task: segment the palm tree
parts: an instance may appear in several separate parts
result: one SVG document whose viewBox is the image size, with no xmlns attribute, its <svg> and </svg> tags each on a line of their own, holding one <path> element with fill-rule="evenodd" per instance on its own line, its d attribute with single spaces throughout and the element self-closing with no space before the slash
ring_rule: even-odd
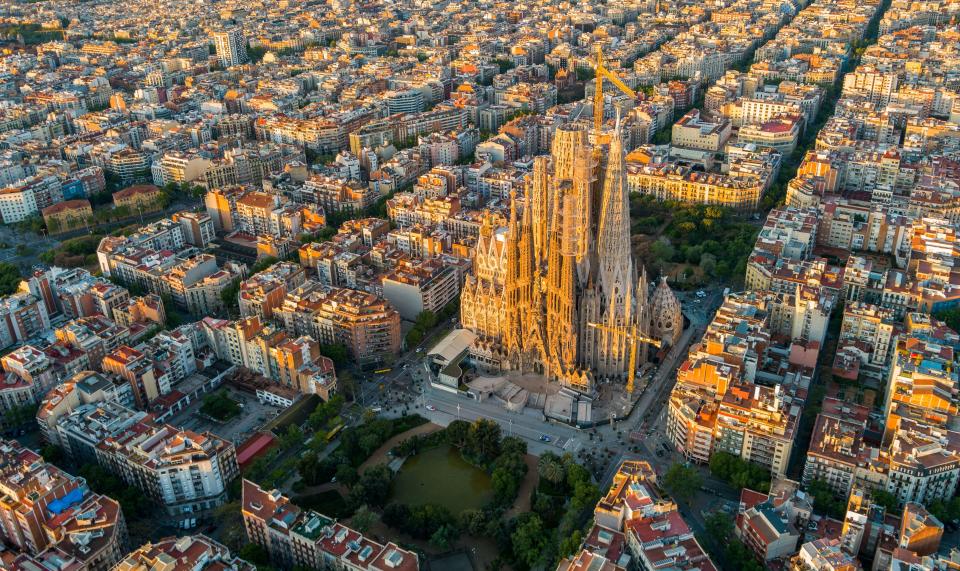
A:
<svg viewBox="0 0 960 571">
<path fill-rule="evenodd" d="M 565 477 L 565 471 L 563 465 L 554 457 L 545 455 L 540 458 L 538 465 L 538 472 L 540 477 L 555 484 L 561 483 Z"/>
</svg>

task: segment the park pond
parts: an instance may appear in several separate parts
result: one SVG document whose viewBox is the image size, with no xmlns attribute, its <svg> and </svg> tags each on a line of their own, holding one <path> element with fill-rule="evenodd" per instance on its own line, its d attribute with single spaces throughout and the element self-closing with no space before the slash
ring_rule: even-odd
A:
<svg viewBox="0 0 960 571">
<path fill-rule="evenodd" d="M 470 509 L 481 509 L 492 497 L 491 478 L 486 472 L 470 464 L 463 459 L 457 449 L 451 446 L 442 446 L 425 450 L 405 460 L 393 483 L 391 500 L 409 505 L 435 504 L 446 507 L 454 514 Z"/>
</svg>

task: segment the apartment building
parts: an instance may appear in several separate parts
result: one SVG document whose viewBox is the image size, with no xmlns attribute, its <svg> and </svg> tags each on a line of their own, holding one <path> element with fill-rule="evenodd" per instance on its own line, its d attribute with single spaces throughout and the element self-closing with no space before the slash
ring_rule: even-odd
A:
<svg viewBox="0 0 960 571">
<path fill-rule="evenodd" d="M 198 534 L 166 538 L 153 543 L 147 543 L 132 551 L 116 564 L 112 571 L 143 571 L 162 568 L 174 562 L 178 565 L 187 567 L 193 571 L 256 571 L 256 566 L 231 554 L 227 547 L 204 535 Z"/>
<path fill-rule="evenodd" d="M 752 290 L 769 290 L 773 289 L 775 275 L 779 273 L 781 268 L 791 262 L 800 262 L 812 258 L 818 229 L 818 219 L 816 210 L 787 207 L 773 210 L 768 214 L 763 227 L 757 237 L 753 250 L 748 259 L 745 280 L 745 287 Z"/>
<path fill-rule="evenodd" d="M 625 571 L 625 568 L 615 563 L 602 554 L 587 548 L 582 548 L 575 556 L 562 559 L 558 565 L 557 571 L 575 571 L 583 569 L 590 569 L 596 571 Z"/>
<path fill-rule="evenodd" d="M 840 497 L 848 497 L 854 485 L 866 483 L 871 472 L 879 462 L 879 456 L 873 448 L 864 442 L 864 433 L 867 427 L 870 410 L 867 407 L 845 403 L 833 398 L 825 398 L 822 404 L 822 410 L 817 417 L 806 456 L 803 472 L 802 481 L 805 486 L 816 480 L 824 482 Z"/>
<path fill-rule="evenodd" d="M 16 385 L 21 381 L 28 384 L 35 395 L 41 395 L 57 384 L 57 376 L 59 372 L 54 368 L 54 363 L 46 353 L 31 345 L 24 345 L 3 356 L 0 360 L 4 376 L 11 385 Z"/>
<path fill-rule="evenodd" d="M 228 186 L 221 188 L 214 188 L 208 191 L 204 197 L 205 208 L 214 226 L 215 231 L 227 233 L 235 230 L 235 220 L 238 207 L 237 201 L 247 192 L 241 186 Z"/>
<path fill-rule="evenodd" d="M 258 316 L 263 323 L 274 319 L 274 311 L 282 304 L 287 293 L 303 285 L 306 281 L 306 274 L 304 268 L 299 265 L 286 262 L 279 262 L 241 282 L 239 293 L 239 309 L 242 317 Z"/>
<path fill-rule="evenodd" d="M 696 109 L 691 109 L 673 125 L 671 142 L 675 146 L 683 148 L 696 149 L 713 152 L 720 152 L 731 135 L 731 121 L 725 117 L 721 117 L 715 120 L 709 120 Z"/>
<path fill-rule="evenodd" d="M 847 300 L 868 302 L 893 311 L 898 319 L 911 312 L 934 312 L 952 307 L 960 297 L 960 288 L 955 286 L 957 270 L 954 266 L 954 261 L 960 253 L 957 249 L 954 229 L 947 220 L 925 218 L 906 225 L 900 247 L 892 254 L 895 267 L 879 267 L 870 259 L 860 256 L 849 256 L 844 272 L 843 289 Z"/>
<path fill-rule="evenodd" d="M 306 181 L 301 190 L 305 202 L 319 204 L 327 213 L 359 213 L 374 205 L 381 195 L 372 185 L 365 185 L 358 182 L 320 176 L 313 176 Z"/>
<path fill-rule="evenodd" d="M 107 401 L 114 401 L 125 406 L 133 401 L 128 384 L 113 377 L 87 370 L 78 372 L 66 379 L 59 385 L 51 389 L 44 395 L 37 412 L 37 421 L 45 443 L 60 445 L 69 456 L 71 448 L 62 439 L 57 430 L 58 419 L 71 413 L 82 405 L 89 405 Z"/>
<path fill-rule="evenodd" d="M 849 346 L 865 353 L 864 358 L 859 360 L 856 371 L 850 372 L 859 374 L 862 366 L 866 375 L 877 378 L 886 378 L 887 366 L 893 350 L 895 339 L 902 329 L 892 310 L 879 307 L 875 305 L 852 301 L 845 304 L 838 346 L 838 354 Z"/>
<path fill-rule="evenodd" d="M 277 490 L 266 490 L 244 478 L 241 501 L 243 520 L 248 540 L 264 548 L 275 565 L 317 568 L 328 566 L 346 571 L 417 571 L 420 564 L 417 554 L 403 549 L 393 543 L 382 544 L 324 515 L 311 510 L 302 510 Z"/>
<path fill-rule="evenodd" d="M 168 515 L 199 513 L 216 507 L 227 501 L 227 486 L 239 473 L 234 445 L 209 432 L 201 434 L 164 425 L 139 423 L 115 437 L 103 440 L 97 450 L 98 462 L 122 478 L 128 485 L 136 487 L 163 507 Z"/>
<path fill-rule="evenodd" d="M 149 294 L 127 300 L 124 304 L 120 305 L 113 310 L 114 319 L 117 324 L 131 331 L 130 341 L 136 341 L 156 327 L 161 327 L 166 324 L 166 312 L 161 298 L 155 294 Z"/>
<path fill-rule="evenodd" d="M 781 92 L 769 92 L 765 90 L 756 92 L 752 97 L 743 96 L 731 101 L 727 101 L 717 107 L 717 111 L 729 118 L 733 127 L 739 128 L 745 125 L 758 124 L 768 121 L 779 115 L 786 114 L 794 114 L 803 112 L 803 108 L 795 101 L 787 97 Z M 805 117 L 809 120 L 813 117 Z"/>
<path fill-rule="evenodd" d="M 927 315 L 914 313 L 907 316 L 905 332 L 898 337 L 891 357 L 883 406 L 888 430 L 901 418 L 907 418 L 932 426 L 960 430 L 960 417 L 957 412 L 960 401 L 960 381 L 955 367 L 955 349 L 960 343 L 960 337 L 941 322 Z"/>
<path fill-rule="evenodd" d="M 630 193 L 650 194 L 661 201 L 672 200 L 694 204 L 723 205 L 736 210 L 747 211 L 756 209 L 769 184 L 770 173 L 764 168 L 756 172 L 732 170 L 726 174 L 695 171 L 689 166 L 676 163 L 638 164 L 627 160 L 627 185 Z"/>
<path fill-rule="evenodd" d="M 860 562 L 852 555 L 843 550 L 838 539 L 833 538 L 829 539 L 819 539 L 805 543 L 801 547 L 798 554 L 791 559 L 788 567 L 790 571 L 858 571 L 862 569 Z"/>
<path fill-rule="evenodd" d="M 768 495 L 746 488 L 741 491 L 739 512 L 736 517 L 735 534 L 762 564 L 770 565 L 777 560 L 786 560 L 797 552 L 798 543 L 803 534 L 804 528 L 811 517 L 813 504 L 810 497 L 791 486 L 778 483 Z"/>
<path fill-rule="evenodd" d="M 960 480 L 960 432 L 905 418 L 894 419 L 892 427 L 888 419 L 888 430 L 883 441 L 890 443 L 886 450 L 889 460 L 886 489 L 902 503 L 913 502 L 928 505 L 936 501 L 947 501 L 956 494 Z"/>
<path fill-rule="evenodd" d="M 280 195 L 261 192 L 252 191 L 244 194 L 236 200 L 236 209 L 233 219 L 235 229 L 251 236 L 269 235 L 278 237 L 283 236 L 299 236 L 302 229 L 302 209 L 298 206 L 291 204 Z"/>
<path fill-rule="evenodd" d="M 334 153 L 349 147 L 349 135 L 374 119 L 375 111 L 372 105 L 346 108 L 334 113 L 320 117 L 294 118 L 281 115 L 273 115 L 257 118 L 254 124 L 254 131 L 258 140 L 297 145 L 322 153 Z"/>
<path fill-rule="evenodd" d="M 79 463 L 96 463 L 98 447 L 104 440 L 117 437 L 138 424 L 150 421 L 146 412 L 133 410 L 113 400 L 101 400 L 78 404 L 71 410 L 53 419 L 57 442 L 71 461 Z"/>
<path fill-rule="evenodd" d="M 337 392 L 336 375 L 332 360 L 320 354 L 318 341 L 308 335 L 294 333 L 291 329 L 284 330 L 270 325 L 264 326 L 257 315 L 232 322 L 208 318 L 201 321 L 201 328 L 209 346 L 219 358 L 258 373 L 273 383 L 284 386 L 302 394 L 318 394 L 326 400 Z"/>
<path fill-rule="evenodd" d="M 905 504 L 900 524 L 899 535 L 900 539 L 899 543 L 900 547 L 921 556 L 930 555 L 936 553 L 944 536 L 944 525 L 922 505 L 914 502 L 909 502 Z"/>
<path fill-rule="evenodd" d="M 57 305 L 65 318 L 72 319 L 86 317 L 91 317 L 98 314 L 112 320 L 116 310 L 126 306 L 130 300 L 129 291 L 125 288 L 103 279 L 90 277 L 84 269 L 85 277 L 73 283 L 66 284 L 58 280 L 54 287 Z"/>
<path fill-rule="evenodd" d="M 588 534 L 579 554 L 561 561 L 557 569 L 571 571 L 579 569 L 578 562 L 589 562 L 592 568 L 625 569 L 637 564 L 642 569 L 660 569 L 667 560 L 673 569 L 711 571 L 717 568 L 699 543 L 672 500 L 660 495 L 656 472 L 646 461 L 626 460 L 619 465 L 610 487 L 594 508 L 594 527 Z"/>
<path fill-rule="evenodd" d="M 960 258 L 960 245 L 957 228 L 947 220 L 928 218 L 924 218 L 914 223 L 910 240 L 910 252 L 907 262 L 906 271 L 913 277 L 916 284 L 915 298 L 917 311 L 931 313 L 951 307 L 960 300 L 960 286 L 956 285 L 960 280 L 960 266 L 957 262 Z"/>
<path fill-rule="evenodd" d="M 908 217 L 890 212 L 890 208 L 885 208 L 879 205 L 869 205 L 836 197 L 825 197 L 820 205 L 819 230 L 817 241 L 819 245 L 851 251 L 872 252 L 890 254 L 902 265 L 910 249 L 912 222 Z"/>
<path fill-rule="evenodd" d="M 445 252 L 450 252 L 452 247 L 452 238 L 449 233 L 439 230 L 432 230 L 422 225 L 417 224 L 405 229 L 390 230 L 386 240 L 403 253 L 415 258 L 421 259 L 439 256 Z"/>
<path fill-rule="evenodd" d="M 69 321 L 53 331 L 57 341 L 68 347 L 74 348 L 84 352 L 88 358 L 90 365 L 96 369 L 101 369 L 104 358 L 123 344 L 129 341 L 130 329 L 98 314 L 87 317 L 80 317 Z"/>
<path fill-rule="evenodd" d="M 202 249 L 207 247 L 215 237 L 215 227 L 210 214 L 185 211 L 176 213 L 171 216 L 171 220 L 180 224 L 182 229 L 185 242 L 191 245 Z"/>
<path fill-rule="evenodd" d="M 437 313 L 458 296 L 461 280 L 455 268 L 445 264 L 439 260 L 430 260 L 416 261 L 408 260 L 400 263 L 382 278 L 383 297 L 397 310 L 402 318 L 408 320 L 415 320 L 422 311 Z"/>
<path fill-rule="evenodd" d="M 25 343 L 35 336 L 50 329 L 50 320 L 46 305 L 36 297 L 29 293 L 19 292 L 0 299 L 0 347 L 6 348 L 16 343 Z"/>
<path fill-rule="evenodd" d="M 186 183 L 200 182 L 205 172 L 212 164 L 210 159 L 196 152 L 168 151 L 160 159 L 153 162 L 151 169 L 154 184 L 161 186 L 171 183 L 181 184 Z"/>
<path fill-rule="evenodd" d="M 126 538 L 126 524 L 119 504 L 108 497 L 92 493 L 83 479 L 71 475 L 48 463 L 38 454 L 14 441 L 0 440 L 0 538 L 8 549 L 13 551 L 14 569 L 42 569 L 54 564 L 56 568 L 89 571 L 107 571 L 121 558 Z"/>
<path fill-rule="evenodd" d="M 0 190 L 0 219 L 7 224 L 13 224 L 22 221 L 39 212 L 37 201 L 32 188 L 10 187 Z"/>
<path fill-rule="evenodd" d="M 737 133 L 737 142 L 741 144 L 751 144 L 771 148 L 785 156 L 789 156 L 796 148 L 803 125 L 803 117 L 798 114 L 786 114 L 776 116 L 763 122 L 744 124 Z"/>
<path fill-rule="evenodd" d="M 855 70 L 845 75 L 843 79 L 843 93 L 844 97 L 859 96 L 866 98 L 873 106 L 884 106 L 889 103 L 893 94 L 898 90 L 898 74 L 882 71 L 871 65 L 861 65 Z"/>
<path fill-rule="evenodd" d="M 295 335 L 309 335 L 322 344 L 343 343 L 355 359 L 375 359 L 397 354 L 400 348 L 400 313 L 388 302 L 373 294 L 346 288 L 324 288 L 315 282 L 307 281 L 301 288 L 288 294 L 277 314 L 283 321 L 285 329 Z"/>
<path fill-rule="evenodd" d="M 892 517 L 888 518 L 887 509 L 873 500 L 873 491 L 878 488 L 858 485 L 851 489 L 847 503 L 843 524 L 839 537 L 843 551 L 864 560 L 873 558 L 877 569 L 883 569 L 882 548 L 893 540 L 895 535 Z M 894 516 L 896 511 L 892 510 L 889 516 Z"/>
<path fill-rule="evenodd" d="M 184 291 L 187 311 L 195 315 L 221 315 L 227 310 L 223 298 L 222 293 L 224 289 L 230 286 L 237 280 L 241 279 L 244 274 L 245 266 L 241 267 L 241 272 L 234 271 L 226 265 L 223 268 L 185 287 Z"/>
<path fill-rule="evenodd" d="M 101 366 L 104 372 L 115 374 L 127 381 L 130 385 L 136 406 L 141 410 L 148 410 L 150 403 L 158 397 L 171 391 L 170 376 L 155 367 L 152 357 L 145 352 L 126 345 L 122 345 L 103 358 Z"/>
<path fill-rule="evenodd" d="M 779 385 L 772 388 L 759 385 L 747 387 L 736 385 L 730 387 L 719 402 L 714 429 L 714 452 L 721 451 L 729 453 L 769 469 L 778 476 L 784 475 L 788 464 L 799 419 L 791 409 L 791 398 L 783 395 Z"/>
<path fill-rule="evenodd" d="M 676 448 L 690 460 L 706 464 L 714 451 L 724 451 L 765 467 L 775 475 L 784 476 L 792 448 L 802 403 L 796 392 L 808 387 L 816 359 L 809 359 L 808 350 L 816 355 L 820 342 L 809 343 L 796 339 L 788 346 L 779 348 L 772 335 L 792 335 L 797 319 L 790 311 L 784 312 L 784 298 L 770 293 L 748 292 L 728 296 L 708 328 L 701 342 L 690 349 L 687 360 L 680 366 L 668 406 L 667 433 Z M 830 312 L 817 311 L 823 319 Z"/>
<path fill-rule="evenodd" d="M 165 246 L 162 250 L 133 243 L 129 238 L 111 237 L 104 238 L 98 248 L 97 255 L 104 275 L 110 276 L 130 285 L 135 285 L 160 296 L 169 295 L 177 306 L 184 307 L 188 305 L 187 290 L 205 278 L 219 271 L 216 259 L 212 254 L 199 253 L 198 249 L 192 247 L 184 248 L 182 231 L 180 225 L 175 224 L 180 246 Z"/>
<path fill-rule="evenodd" d="M 246 41 L 243 32 L 240 28 L 235 28 L 215 32 L 213 37 L 216 53 L 221 65 L 225 68 L 243 64 L 248 61 Z"/>
<path fill-rule="evenodd" d="M 98 152 L 91 152 L 91 159 L 94 165 L 101 167 L 105 172 L 118 178 L 125 184 L 141 181 L 150 174 L 152 161 L 150 155 L 132 148 L 120 145 L 117 149 L 106 148 Z"/>
</svg>

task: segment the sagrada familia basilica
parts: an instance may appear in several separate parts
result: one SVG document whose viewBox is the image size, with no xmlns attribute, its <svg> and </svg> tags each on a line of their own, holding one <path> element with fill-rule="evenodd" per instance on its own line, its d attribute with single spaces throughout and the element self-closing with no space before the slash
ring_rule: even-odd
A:
<svg viewBox="0 0 960 571">
<path fill-rule="evenodd" d="M 461 324 L 478 336 L 471 350 L 472 359 L 499 370 L 539 374 L 583 393 L 592 393 L 598 380 L 623 381 L 628 375 L 632 345 L 630 331 L 644 335 L 666 335 L 668 345 L 679 335 L 679 304 L 668 288 L 657 295 L 673 301 L 656 304 L 672 315 L 652 316 L 646 272 L 634 262 L 631 250 L 629 208 L 624 152 L 618 128 L 611 134 L 602 134 L 603 144 L 592 143 L 588 126 L 576 123 L 559 127 L 555 132 L 551 155 L 535 158 L 533 175 L 522 200 L 512 194 L 508 226 L 496 227 L 489 217 L 481 227 L 472 271 L 461 293 Z M 640 347 L 637 363 L 646 361 L 647 346 Z M 671 323 L 671 330 L 663 331 L 663 323 Z"/>
</svg>

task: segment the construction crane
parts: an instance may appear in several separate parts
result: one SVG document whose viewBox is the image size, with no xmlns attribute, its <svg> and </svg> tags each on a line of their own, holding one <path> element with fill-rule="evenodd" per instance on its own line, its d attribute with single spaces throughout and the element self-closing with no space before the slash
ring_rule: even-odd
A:
<svg viewBox="0 0 960 571">
<path fill-rule="evenodd" d="M 639 348 L 642 343 L 648 343 L 660 348 L 662 344 L 660 340 L 647 336 L 640 331 L 635 324 L 627 326 L 612 327 L 592 322 L 588 322 L 588 326 L 601 331 L 625 336 L 631 346 L 630 351 L 627 385 L 627 392 L 632 395 L 634 387 L 637 355 Z"/>
<path fill-rule="evenodd" d="M 613 72 L 607 69 L 603 61 L 602 49 L 602 45 L 598 44 L 597 48 L 595 70 L 595 90 L 593 107 L 594 115 L 594 128 L 598 133 L 602 126 L 604 114 L 603 83 L 603 79 L 607 79 L 623 93 L 633 98 L 637 97 L 636 92 L 629 87 Z"/>
</svg>

